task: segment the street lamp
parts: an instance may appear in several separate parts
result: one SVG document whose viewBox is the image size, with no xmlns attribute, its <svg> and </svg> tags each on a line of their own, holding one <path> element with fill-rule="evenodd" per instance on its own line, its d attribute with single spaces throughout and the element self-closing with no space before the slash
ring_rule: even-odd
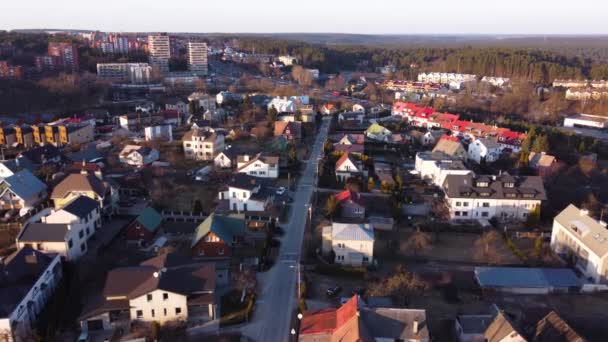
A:
<svg viewBox="0 0 608 342">
<path fill-rule="evenodd" d="M 293 327 L 291 330 L 291 335 L 295 335 L 296 333 L 295 329 Z"/>
<path fill-rule="evenodd" d="M 297 320 L 302 320 L 303 316 L 303 314 L 302 313 L 298 313 L 297 318 L 299 319 Z"/>
</svg>

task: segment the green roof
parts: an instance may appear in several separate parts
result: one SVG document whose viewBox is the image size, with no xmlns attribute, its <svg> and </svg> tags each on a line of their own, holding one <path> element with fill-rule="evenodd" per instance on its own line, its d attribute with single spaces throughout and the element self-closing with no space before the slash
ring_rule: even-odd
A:
<svg viewBox="0 0 608 342">
<path fill-rule="evenodd" d="M 212 213 L 197 227 L 195 235 L 191 245 L 193 247 L 206 235 L 211 232 L 218 236 L 222 240 L 229 243 L 233 241 L 234 236 L 241 235 L 244 233 L 246 225 L 244 215 L 235 214 L 227 215 L 221 215 Z"/>
<path fill-rule="evenodd" d="M 152 232 L 156 231 L 160 225 L 162 220 L 162 216 L 154 209 L 149 207 L 144 209 L 142 213 L 137 217 L 136 221 L 149 231 Z"/>
</svg>

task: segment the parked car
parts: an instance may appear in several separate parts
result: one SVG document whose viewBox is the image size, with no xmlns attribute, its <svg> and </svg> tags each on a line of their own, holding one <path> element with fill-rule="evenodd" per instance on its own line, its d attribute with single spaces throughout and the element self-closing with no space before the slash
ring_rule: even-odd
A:
<svg viewBox="0 0 608 342">
<path fill-rule="evenodd" d="M 342 290 L 343 289 L 339 286 L 335 286 L 328 289 L 327 288 L 326 295 L 329 297 L 333 297 L 339 294 Z"/>
<path fill-rule="evenodd" d="M 276 190 L 276 194 L 280 196 L 284 194 L 285 194 L 286 190 L 286 188 L 284 187 L 280 187 Z"/>
</svg>

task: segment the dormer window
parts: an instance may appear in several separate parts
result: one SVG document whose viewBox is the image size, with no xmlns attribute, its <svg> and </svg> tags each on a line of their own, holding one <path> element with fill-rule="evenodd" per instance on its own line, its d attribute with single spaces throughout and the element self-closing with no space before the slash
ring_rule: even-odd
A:
<svg viewBox="0 0 608 342">
<path fill-rule="evenodd" d="M 479 193 L 480 197 L 488 197 L 490 196 L 490 192 L 481 192 Z"/>
<path fill-rule="evenodd" d="M 513 188 L 515 187 L 515 183 L 513 182 L 507 182 L 503 183 L 503 186 L 506 188 Z"/>
<path fill-rule="evenodd" d="M 476 184 L 477 187 L 488 187 L 489 185 L 490 184 L 486 181 L 478 181 Z"/>
</svg>

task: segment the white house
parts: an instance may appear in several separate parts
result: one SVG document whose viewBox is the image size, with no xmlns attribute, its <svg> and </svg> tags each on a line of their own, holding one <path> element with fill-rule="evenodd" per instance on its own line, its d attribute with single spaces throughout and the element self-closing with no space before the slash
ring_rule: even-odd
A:
<svg viewBox="0 0 608 342">
<path fill-rule="evenodd" d="M 248 155 L 239 155 L 237 158 L 237 173 L 244 173 L 255 177 L 266 178 L 278 178 L 279 174 L 279 157 L 263 155 L 262 153 L 258 153 L 257 155 L 252 157 Z"/>
<path fill-rule="evenodd" d="M 352 112 L 356 112 L 365 114 L 366 112 L 365 107 L 364 107 L 360 104 L 354 104 L 352 108 Z"/>
<path fill-rule="evenodd" d="M 214 161 L 214 166 L 219 168 L 226 169 L 232 168 L 236 163 L 236 155 L 232 149 L 227 149 L 225 150 L 220 152 L 215 156 Z"/>
<path fill-rule="evenodd" d="M 194 128 L 185 134 L 182 140 L 185 155 L 187 159 L 202 160 L 213 160 L 217 154 L 225 149 L 225 140 L 224 135 L 217 132 L 213 129 L 209 128 Z"/>
<path fill-rule="evenodd" d="M 364 171 L 362 163 L 358 160 L 355 160 L 349 153 L 345 153 L 337 160 L 335 167 L 336 178 L 340 181 L 345 181 L 349 178 L 354 177 L 361 175 L 364 175 Z"/>
<path fill-rule="evenodd" d="M 479 164 L 483 161 L 487 163 L 491 163 L 497 161 L 500 155 L 501 147 L 499 143 L 491 139 L 485 138 L 479 138 L 469 144 L 468 151 L 468 159 L 474 161 Z"/>
<path fill-rule="evenodd" d="M 19 210 L 19 215 L 23 216 L 43 201 L 45 200 L 47 193 L 47 185 L 26 169 L 24 169 L 0 181 L 0 207 L 3 209 L 14 209 Z"/>
<path fill-rule="evenodd" d="M 343 112 L 338 114 L 338 122 L 340 123 L 347 122 L 351 122 L 356 123 L 360 125 L 363 124 L 364 119 L 365 115 L 363 112 Z"/>
<path fill-rule="evenodd" d="M 80 196 L 59 210 L 53 212 L 49 215 L 42 218 L 40 223 L 30 223 L 24 226 L 17 238 L 17 243 L 20 248 L 28 246 L 39 251 L 56 253 L 60 255 L 68 261 L 74 261 L 78 259 L 87 252 L 88 248 L 87 243 L 93 234 L 101 227 L 100 208 L 98 202 L 86 196 Z"/>
<path fill-rule="evenodd" d="M 149 164 L 159 159 L 159 151 L 153 148 L 143 146 L 133 145 L 126 145 L 120 153 L 119 158 L 120 162 L 133 166 L 138 167 L 142 167 Z"/>
<path fill-rule="evenodd" d="M 461 160 L 455 157 L 452 157 L 444 153 L 438 152 L 417 152 L 415 160 L 415 169 L 419 174 L 422 179 L 428 180 L 433 184 L 440 187 L 442 186 L 447 176 L 452 174 L 459 175 L 474 174 L 471 170 L 467 169 Z"/>
<path fill-rule="evenodd" d="M 129 321 L 157 322 L 161 324 L 180 321 L 202 323 L 216 318 L 216 305 L 215 294 L 216 280 L 215 263 L 192 262 L 189 258 L 170 253 L 160 255 L 143 262 L 139 266 L 124 267 L 111 270 L 106 277 L 105 285 L 98 301 L 87 309 L 79 318 L 82 330 L 87 331 L 111 330 L 117 317 L 126 317 Z"/>
<path fill-rule="evenodd" d="M 195 92 L 188 96 L 188 102 L 194 102 L 196 107 L 201 108 L 205 111 L 209 110 L 210 111 L 214 111 L 216 108 L 216 97 L 205 93 Z"/>
<path fill-rule="evenodd" d="M 587 114 L 577 114 L 579 115 L 574 115 L 564 118 L 564 127 L 577 127 L 596 128 L 603 129 L 608 127 L 608 118 L 604 116 L 591 115 Z"/>
<path fill-rule="evenodd" d="M 145 141 L 157 140 L 158 139 L 170 142 L 173 141 L 173 128 L 171 124 L 167 125 L 164 125 L 145 127 L 144 131 L 145 135 Z"/>
<path fill-rule="evenodd" d="M 269 111 L 272 107 L 273 108 L 278 112 L 276 113 L 294 113 L 296 110 L 296 101 L 292 99 L 289 99 L 285 97 L 281 98 L 282 97 L 275 97 L 269 102 L 267 106 L 267 107 Z"/>
<path fill-rule="evenodd" d="M 581 272 L 591 281 L 595 283 L 599 283 L 608 284 L 608 231 L 606 222 L 597 220 L 591 217 L 586 209 L 580 209 L 571 204 L 554 218 L 551 240 L 551 247 L 554 252 L 561 256 L 566 260 L 572 260 L 575 267 Z"/>
<path fill-rule="evenodd" d="M 443 184 L 445 195 L 445 202 L 449 209 L 450 219 L 455 220 L 488 220 L 495 217 L 504 221 L 518 221 L 525 220 L 532 213 L 540 210 L 541 201 L 547 200 L 542 178 L 538 176 L 521 176 L 515 177 L 503 172 L 500 176 L 476 175 L 471 174 L 463 175 L 447 175 Z"/>
<path fill-rule="evenodd" d="M 218 196 L 220 200 L 229 200 L 229 209 L 236 212 L 249 211 L 264 211 L 272 204 L 273 198 L 273 193 L 267 189 L 260 178 L 255 177 L 240 173 L 236 173 L 227 185 L 227 190 L 220 191 Z"/>
<path fill-rule="evenodd" d="M 0 300 L 0 341 L 30 341 L 31 333 L 39 316 L 54 293 L 62 277 L 62 268 L 61 257 L 56 254 L 49 254 L 37 251 L 29 247 L 23 247 L 0 261 L 0 270 L 2 274 L 0 284 L 3 294 Z"/>
<path fill-rule="evenodd" d="M 183 115 L 188 112 L 188 103 L 178 98 L 173 97 L 167 99 L 165 105 L 165 109 L 168 110 L 172 110 L 176 111 L 181 115 Z"/>
<path fill-rule="evenodd" d="M 323 227 L 322 236 L 322 251 L 326 255 L 332 251 L 336 254 L 334 261 L 339 264 L 351 266 L 361 266 L 371 264 L 373 260 L 374 234 L 373 227 L 369 224 L 343 223 L 334 223 L 330 226 Z"/>
</svg>

